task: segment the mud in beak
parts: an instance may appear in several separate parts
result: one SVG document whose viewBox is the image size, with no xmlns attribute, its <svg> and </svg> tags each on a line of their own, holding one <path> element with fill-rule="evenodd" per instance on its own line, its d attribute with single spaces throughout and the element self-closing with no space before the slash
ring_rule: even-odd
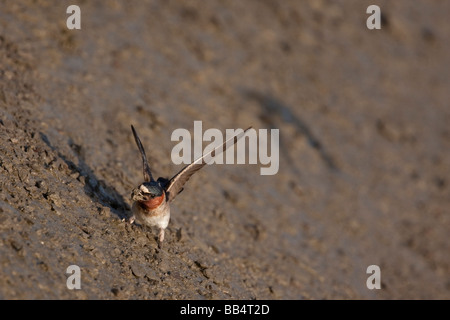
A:
<svg viewBox="0 0 450 320">
<path fill-rule="evenodd" d="M 135 188 L 137 189 L 133 189 L 131 197 L 133 201 L 148 201 L 150 197 L 148 195 L 144 195 L 142 192 L 139 188 Z"/>
</svg>

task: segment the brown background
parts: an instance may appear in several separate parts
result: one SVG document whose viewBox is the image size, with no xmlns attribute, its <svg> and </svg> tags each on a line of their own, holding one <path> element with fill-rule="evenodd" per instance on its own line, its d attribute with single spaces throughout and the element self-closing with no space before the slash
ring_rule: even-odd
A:
<svg viewBox="0 0 450 320">
<path fill-rule="evenodd" d="M 383 29 L 371 31 L 366 28 L 366 9 L 373 1 L 80 1 L 82 30 L 66 29 L 66 9 L 73 1 L 0 1 L 0 298 L 61 299 L 211 299 L 346 299 L 449 298 L 450 115 L 449 100 L 450 29 L 448 25 L 450 1 L 376 1 L 383 13 Z M 131 189 L 142 181 L 140 158 L 130 130 L 130 124 L 137 126 L 156 176 L 168 177 L 181 168 L 170 161 L 172 131 L 179 127 L 193 131 L 193 120 L 203 120 L 203 128 L 280 128 L 280 172 L 274 176 L 260 176 L 260 165 L 219 165 L 205 168 L 193 177 L 174 203 L 164 249 L 157 250 L 155 231 L 120 222 L 129 210 Z M 82 289 L 71 291 L 66 288 L 66 268 L 73 263 L 81 267 Z M 381 267 L 382 290 L 366 289 L 366 268 L 373 263 Z"/>
</svg>

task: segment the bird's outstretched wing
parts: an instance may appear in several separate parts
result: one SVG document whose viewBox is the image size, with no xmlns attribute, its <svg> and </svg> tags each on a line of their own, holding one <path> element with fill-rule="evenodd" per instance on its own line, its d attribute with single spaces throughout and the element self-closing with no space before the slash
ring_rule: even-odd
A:
<svg viewBox="0 0 450 320">
<path fill-rule="evenodd" d="M 141 154 L 143 163 L 143 169 L 144 181 L 146 182 L 153 181 L 153 179 L 148 162 L 146 156 L 145 151 L 134 127 L 131 124 L 131 128 L 137 145 Z"/>
<path fill-rule="evenodd" d="M 173 201 L 175 198 L 183 189 L 184 184 L 187 182 L 192 175 L 206 165 L 205 158 L 209 157 L 213 157 L 222 153 L 229 147 L 234 145 L 239 139 L 243 137 L 248 130 L 253 127 L 250 127 L 245 130 L 232 137 L 226 141 L 220 146 L 216 148 L 207 154 L 204 155 L 185 167 L 168 181 L 165 189 L 168 196 L 168 201 Z M 234 141 L 231 143 L 229 142 Z"/>
</svg>

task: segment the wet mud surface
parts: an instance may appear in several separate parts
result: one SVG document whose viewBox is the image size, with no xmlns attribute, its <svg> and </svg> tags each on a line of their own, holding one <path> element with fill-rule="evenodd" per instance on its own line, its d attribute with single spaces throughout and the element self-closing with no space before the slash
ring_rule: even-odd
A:
<svg viewBox="0 0 450 320">
<path fill-rule="evenodd" d="M 367 2 L 229 1 L 135 1 L 81 2 L 82 30 L 66 29 L 68 1 L 1 1 L 0 22 L 0 299 L 346 299 L 449 298 L 450 118 L 449 98 L 450 31 L 448 27 L 449 3 L 382 1 L 383 30 L 369 31 L 365 26 Z M 218 165 L 205 167 L 191 179 L 172 205 L 172 216 L 162 250 L 156 245 L 157 230 L 121 222 L 129 214 L 131 189 L 143 181 L 140 158 L 131 133 L 130 123 L 138 128 L 155 176 L 169 177 L 183 167 L 171 163 L 171 133 L 179 127 L 193 131 L 194 120 L 201 120 L 204 128 L 231 128 L 280 129 L 280 169 L 275 176 L 260 176 L 260 165 Z M 72 264 L 81 267 L 81 290 L 67 290 L 65 269 Z M 367 290 L 368 265 L 380 266 L 382 290 Z"/>
</svg>

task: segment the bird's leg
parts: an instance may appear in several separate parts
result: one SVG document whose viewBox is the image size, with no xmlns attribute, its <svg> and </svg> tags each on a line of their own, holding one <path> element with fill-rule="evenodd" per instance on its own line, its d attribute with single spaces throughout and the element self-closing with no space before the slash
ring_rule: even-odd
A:
<svg viewBox="0 0 450 320">
<path fill-rule="evenodd" d="M 164 238 L 165 230 L 162 228 L 161 228 L 159 233 L 158 240 L 158 246 L 160 249 L 164 240 Z"/>
</svg>

